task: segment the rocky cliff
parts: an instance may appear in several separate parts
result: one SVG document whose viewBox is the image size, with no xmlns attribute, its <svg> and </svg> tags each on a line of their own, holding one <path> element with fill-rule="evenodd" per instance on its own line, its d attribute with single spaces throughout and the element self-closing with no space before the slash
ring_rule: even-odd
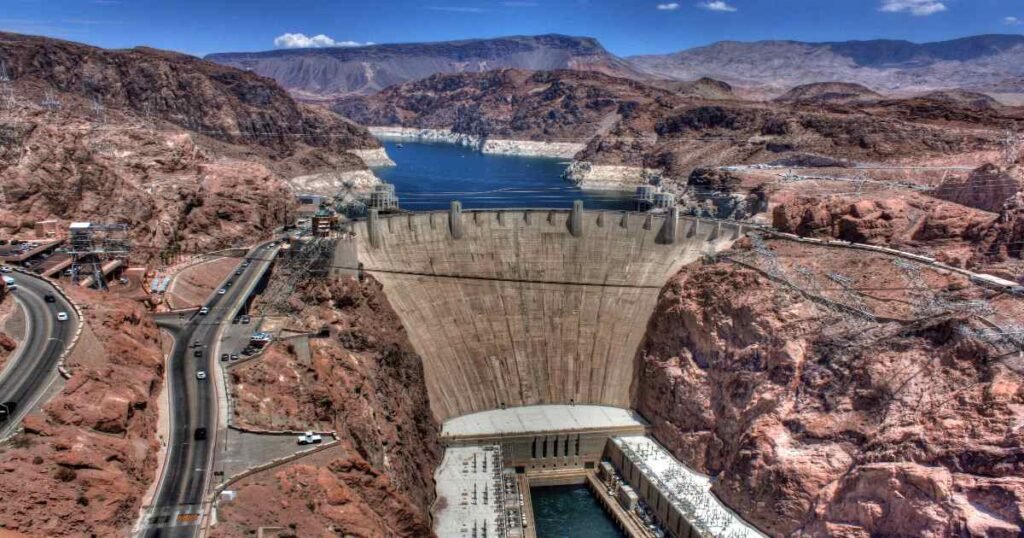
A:
<svg viewBox="0 0 1024 538">
<path fill-rule="evenodd" d="M 976 336 L 985 332 L 965 307 L 982 294 L 961 278 L 897 264 L 892 258 L 769 240 L 762 250 L 741 244 L 728 261 L 686 267 L 663 291 L 638 358 L 637 409 L 652 422 L 655 436 L 687 464 L 716 477 L 713 492 L 748 520 L 773 536 L 1019 536 L 1024 529 L 1024 479 L 1021 455 L 1024 448 L 1020 421 L 1024 400 L 1024 365 L 998 345 Z M 1010 315 L 1012 306 L 992 303 L 999 316 Z M 775 273 L 789 284 L 768 277 Z"/>
<path fill-rule="evenodd" d="M 479 72 L 505 68 L 536 70 L 570 69 L 596 71 L 619 76 L 642 76 L 632 66 L 606 51 L 594 38 L 552 35 L 521 36 L 427 43 L 387 44 L 362 47 L 342 47 L 315 49 L 282 50 L 250 53 L 217 53 L 205 57 L 215 62 L 252 71 L 273 78 L 295 95 L 309 99 L 327 99 L 350 95 L 371 94 L 391 86 L 421 79 L 439 73 Z"/>
<path fill-rule="evenodd" d="M 257 236 L 282 223 L 289 207 L 288 179 L 324 172 L 336 175 L 369 173 L 361 157 L 345 150 L 372 150 L 380 146 L 366 130 L 324 111 L 298 105 L 277 84 L 256 75 L 177 54 L 147 49 L 110 51 L 47 38 L 1 34 L 0 55 L 12 80 L 0 122 L 0 181 L 5 183 L 6 205 L 0 213 L 0 229 L 16 234 L 41 219 L 111 221 L 130 223 L 138 251 L 153 256 L 163 253 L 212 249 L 228 245 L 254 232 Z"/>
<path fill-rule="evenodd" d="M 333 109 L 364 124 L 449 130 L 471 136 L 538 141 L 573 141 L 584 146 L 574 157 L 579 164 L 570 171 L 586 186 L 588 177 L 617 180 L 629 186 L 651 180 L 683 185 L 694 167 L 774 162 L 792 156 L 815 155 L 855 162 L 915 163 L 947 158 L 980 165 L 978 153 L 997 151 L 1002 147 L 1003 128 L 1024 124 L 1024 111 L 1009 106 L 983 110 L 964 102 L 938 99 L 827 99 L 831 86 L 798 93 L 809 101 L 794 98 L 794 102 L 762 103 L 728 99 L 707 100 L 700 94 L 690 95 L 597 73 L 564 71 L 536 72 L 507 70 L 478 73 L 436 75 L 424 80 L 393 87 L 372 96 L 338 101 Z"/>
<path fill-rule="evenodd" d="M 66 365 L 73 374 L 59 393 L 37 413 L 28 415 L 23 423 L 25 431 L 0 450 L 0 534 L 8 530 L 31 536 L 122 536 L 128 534 L 137 518 L 142 496 L 157 474 L 157 400 L 162 383 L 163 361 L 159 332 L 146 312 L 132 301 L 75 288 L 75 299 L 86 304 L 103 300 L 103 308 L 86 309 L 86 328 Z"/>
<path fill-rule="evenodd" d="M 234 368 L 230 374 L 236 424 L 266 429 L 329 430 L 338 432 L 342 449 L 330 451 L 318 465 L 302 459 L 238 483 L 239 502 L 224 506 L 217 534 L 223 536 L 244 536 L 257 526 L 295 524 L 299 536 L 318 535 L 325 529 L 341 529 L 362 536 L 429 536 L 430 528 L 429 510 L 434 498 L 433 471 L 441 459 L 437 425 L 430 412 L 422 365 L 412 347 L 400 322 L 376 281 L 346 281 L 303 283 L 289 302 L 296 315 L 289 327 L 298 330 L 326 330 L 328 336 L 310 339 L 308 357 L 293 343 L 277 344 L 255 363 Z M 316 483 L 312 488 L 294 487 L 295 482 Z"/>
</svg>

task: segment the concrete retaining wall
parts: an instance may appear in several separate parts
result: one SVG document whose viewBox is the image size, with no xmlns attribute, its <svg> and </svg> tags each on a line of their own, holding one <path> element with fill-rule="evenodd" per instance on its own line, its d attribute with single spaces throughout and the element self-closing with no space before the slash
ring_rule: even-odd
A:
<svg viewBox="0 0 1024 538">
<path fill-rule="evenodd" d="M 662 287 L 683 265 L 729 246 L 745 232 L 743 225 L 660 215 L 584 210 L 574 218 L 571 212 L 548 209 L 427 213 L 373 218 L 356 224 L 359 258 L 366 271 L 382 282 L 390 302 L 400 316 L 418 353 L 422 356 L 433 412 L 440 419 L 506 406 L 554 403 L 592 404 L 629 407 L 635 355 Z"/>
</svg>

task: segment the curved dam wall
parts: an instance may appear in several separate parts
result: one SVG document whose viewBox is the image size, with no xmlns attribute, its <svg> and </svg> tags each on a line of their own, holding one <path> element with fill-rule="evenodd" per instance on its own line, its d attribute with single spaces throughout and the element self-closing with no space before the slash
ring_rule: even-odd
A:
<svg viewBox="0 0 1024 538">
<path fill-rule="evenodd" d="M 355 224 L 359 260 L 364 270 L 379 280 L 423 360 L 432 409 L 439 420 L 495 408 L 537 404 L 592 404 L 629 408 L 635 356 L 662 286 L 685 264 L 727 247 L 746 230 L 738 224 L 659 215 L 583 210 L 578 202 L 573 211 L 541 210 L 461 211 L 456 202 L 451 211 L 385 217 L 372 212 L 369 219 Z"/>
</svg>

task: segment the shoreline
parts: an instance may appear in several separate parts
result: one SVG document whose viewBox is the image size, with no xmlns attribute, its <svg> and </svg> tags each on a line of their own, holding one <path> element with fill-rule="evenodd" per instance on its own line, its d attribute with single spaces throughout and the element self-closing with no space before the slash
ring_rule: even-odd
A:
<svg viewBox="0 0 1024 538">
<path fill-rule="evenodd" d="M 367 128 L 372 135 L 382 140 L 453 144 L 470 148 L 483 154 L 564 159 L 572 160 L 561 176 L 564 180 L 584 190 L 632 192 L 638 185 L 649 184 L 654 177 L 660 176 L 660 170 L 618 165 L 603 165 L 574 159 L 575 155 L 582 151 L 586 145 L 581 143 L 554 142 L 502 139 L 489 139 L 475 135 L 456 133 L 446 129 L 429 129 L 383 126 L 371 126 Z"/>
</svg>

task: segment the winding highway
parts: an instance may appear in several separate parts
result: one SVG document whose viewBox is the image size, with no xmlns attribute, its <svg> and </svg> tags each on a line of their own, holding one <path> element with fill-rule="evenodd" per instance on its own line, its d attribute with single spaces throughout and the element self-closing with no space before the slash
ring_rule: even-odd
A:
<svg viewBox="0 0 1024 538">
<path fill-rule="evenodd" d="M 0 373 L 0 404 L 13 405 L 13 413 L 0 422 L 0 440 L 14 432 L 26 414 L 40 403 L 60 376 L 58 369 L 59 360 L 74 334 L 80 322 L 72 305 L 48 282 L 40 278 L 22 273 L 4 274 L 16 280 L 17 289 L 8 294 L 23 307 L 26 317 L 27 334 Z M 69 318 L 64 321 L 57 321 L 58 312 L 65 312 Z M 53 296 L 53 302 L 46 302 L 46 295 Z"/>
<path fill-rule="evenodd" d="M 214 452 L 218 435 L 218 402 L 215 377 L 220 375 L 217 364 L 222 323 L 230 323 L 252 293 L 277 254 L 278 248 L 263 243 L 246 255 L 247 267 L 238 266 L 241 275 L 232 274 L 226 279 L 233 282 L 224 295 L 215 294 L 204 304 L 210 311 L 205 315 L 194 314 L 183 323 L 158 322 L 174 333 L 174 345 L 168 363 L 167 380 L 169 391 L 171 429 L 165 462 L 152 505 L 144 521 L 143 535 L 147 537 L 191 537 L 197 535 L 206 512 L 206 495 L 212 475 Z M 206 379 L 196 378 L 199 371 L 206 372 Z"/>
</svg>

